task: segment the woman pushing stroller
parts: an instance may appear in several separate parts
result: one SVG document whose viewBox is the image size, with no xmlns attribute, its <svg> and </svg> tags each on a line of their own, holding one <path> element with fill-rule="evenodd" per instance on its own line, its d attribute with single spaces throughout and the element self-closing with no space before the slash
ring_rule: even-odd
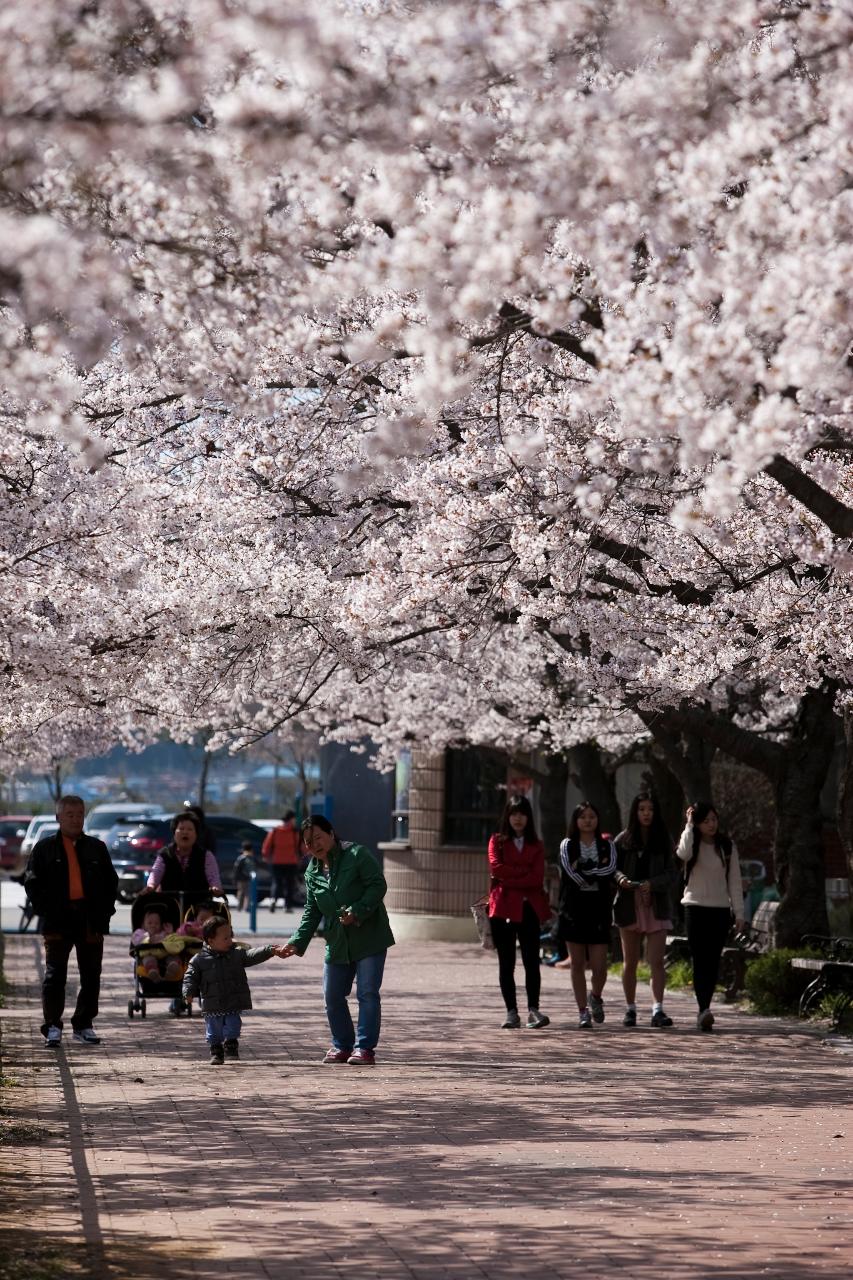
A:
<svg viewBox="0 0 853 1280">
<path fill-rule="evenodd" d="M 178 814 L 171 820 L 172 842 L 159 852 L 150 873 L 143 893 L 157 891 L 182 894 L 184 907 L 191 906 L 214 895 L 222 895 L 222 880 L 214 854 L 205 848 L 201 838 L 199 821 L 193 813 L 188 811 Z"/>
</svg>

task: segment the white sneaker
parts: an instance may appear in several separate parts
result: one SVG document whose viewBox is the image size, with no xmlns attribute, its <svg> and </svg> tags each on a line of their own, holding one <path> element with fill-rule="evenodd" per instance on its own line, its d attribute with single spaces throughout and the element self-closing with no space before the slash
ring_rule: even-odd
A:
<svg viewBox="0 0 853 1280">
<path fill-rule="evenodd" d="M 60 1047 L 62 1036 L 62 1031 L 60 1027 L 51 1024 L 48 1028 L 45 1038 L 45 1043 L 47 1047 Z"/>
<path fill-rule="evenodd" d="M 96 1045 L 100 1043 L 100 1037 L 98 1037 L 93 1028 L 89 1027 L 78 1031 L 73 1031 L 73 1038 L 75 1042 L 92 1045 Z"/>
</svg>

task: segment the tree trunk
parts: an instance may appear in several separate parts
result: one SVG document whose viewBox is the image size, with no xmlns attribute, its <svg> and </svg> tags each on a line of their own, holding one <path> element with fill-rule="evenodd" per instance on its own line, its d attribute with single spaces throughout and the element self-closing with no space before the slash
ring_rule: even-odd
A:
<svg viewBox="0 0 853 1280">
<path fill-rule="evenodd" d="M 643 773 L 647 787 L 654 795 L 668 831 L 674 843 L 677 839 L 684 825 L 687 802 L 682 784 L 667 762 L 655 743 L 649 743 L 647 757 L 647 766 Z"/>
<path fill-rule="evenodd" d="M 205 797 L 208 780 L 211 759 L 211 755 L 206 749 L 203 751 L 202 764 L 199 779 L 197 804 L 203 809 L 205 806 Z"/>
<path fill-rule="evenodd" d="M 839 834 L 846 856 L 849 880 L 853 887 L 853 708 L 847 707 L 844 711 L 842 720 L 845 746 L 845 756 L 840 781 L 837 812 L 837 821 Z"/>
<path fill-rule="evenodd" d="M 597 744 L 591 742 L 577 745 L 569 749 L 569 777 L 582 793 L 582 798 L 599 810 L 600 830 L 614 836 L 621 830 L 621 821 L 613 774 L 607 770 Z"/>
<path fill-rule="evenodd" d="M 776 919 L 778 946 L 796 946 L 805 933 L 828 934 L 824 856 L 820 799 L 834 751 L 835 740 L 834 691 L 820 689 L 808 691 L 801 702 L 795 729 L 790 741 L 783 773 L 776 790 L 777 819 L 775 849 L 776 868 L 782 899 Z"/>
<path fill-rule="evenodd" d="M 47 785 L 49 793 L 54 803 L 58 802 L 62 795 L 63 784 L 66 776 L 63 761 L 53 762 L 50 772 L 44 775 L 45 781 Z"/>
<path fill-rule="evenodd" d="M 804 933 L 825 934 L 828 930 L 820 800 L 834 750 L 834 685 L 827 684 L 805 693 L 787 739 L 783 744 L 739 727 L 728 717 L 705 708 L 673 707 L 660 715 L 669 725 L 689 730 L 733 758 L 762 772 L 773 785 L 776 807 L 775 857 L 782 899 L 777 917 L 777 941 L 780 946 L 796 946 Z"/>
<path fill-rule="evenodd" d="M 669 711 L 655 712 L 640 711 L 639 715 L 652 735 L 668 770 L 672 773 L 680 786 L 685 801 L 674 830 L 681 831 L 686 805 L 703 799 L 710 800 L 712 793 L 711 766 L 718 747 L 704 733 L 677 722 L 675 717 Z"/>
<path fill-rule="evenodd" d="M 569 776 L 568 758 L 563 754 L 554 754 L 547 757 L 547 775 L 541 780 L 539 803 L 539 813 L 541 825 L 540 835 L 545 845 L 546 857 L 549 861 L 556 861 L 560 843 L 566 834 L 566 792 Z"/>
</svg>

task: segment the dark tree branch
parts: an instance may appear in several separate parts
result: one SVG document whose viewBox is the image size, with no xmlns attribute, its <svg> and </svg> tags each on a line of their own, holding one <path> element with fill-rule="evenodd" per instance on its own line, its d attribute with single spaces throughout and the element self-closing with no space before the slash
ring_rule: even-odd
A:
<svg viewBox="0 0 853 1280">
<path fill-rule="evenodd" d="M 853 538 L 853 509 L 833 496 L 794 464 L 781 455 L 776 455 L 763 471 L 784 488 L 787 492 L 821 520 L 832 533 L 841 538 Z"/>
</svg>

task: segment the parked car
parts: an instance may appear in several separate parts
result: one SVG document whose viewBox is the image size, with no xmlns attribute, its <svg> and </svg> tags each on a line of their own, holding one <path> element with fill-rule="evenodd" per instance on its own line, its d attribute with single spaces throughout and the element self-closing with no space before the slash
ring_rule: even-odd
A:
<svg viewBox="0 0 853 1280">
<path fill-rule="evenodd" d="M 159 815 L 163 812 L 162 805 L 152 803 L 134 802 L 113 802 L 96 805 L 86 814 L 85 832 L 102 840 L 119 819 L 130 816 L 139 820 L 150 815 Z"/>
<path fill-rule="evenodd" d="M 119 817 L 102 837 L 110 854 L 112 862 L 118 876 L 118 896 L 120 901 L 131 902 L 145 884 L 156 854 L 166 841 L 162 835 L 133 838 L 140 825 L 140 815 L 125 814 Z M 155 813 L 143 820 L 149 823 L 162 823 L 167 834 L 171 814 Z"/>
<path fill-rule="evenodd" d="M 1 815 L 0 822 L 0 867 L 13 875 L 20 874 L 25 864 L 25 857 L 22 853 L 22 846 L 28 825 L 32 819 L 32 815 Z"/>
<path fill-rule="evenodd" d="M 107 846 L 120 878 L 120 893 L 122 889 L 122 875 L 127 873 L 126 889 L 131 895 L 143 886 L 147 873 L 157 854 L 171 839 L 171 816 L 151 816 L 134 823 L 118 822 L 107 835 Z M 214 837 L 216 858 L 227 890 L 233 890 L 231 871 L 244 841 L 250 841 L 258 856 L 267 831 L 246 819 L 225 815 L 207 815 L 206 819 L 208 828 Z M 270 877 L 267 865 L 259 863 L 259 895 L 263 896 L 268 886 Z"/>
<path fill-rule="evenodd" d="M 58 823 L 54 814 L 34 816 L 30 821 L 22 841 L 20 853 L 24 863 L 35 844 L 44 837 L 58 830 Z"/>
</svg>

